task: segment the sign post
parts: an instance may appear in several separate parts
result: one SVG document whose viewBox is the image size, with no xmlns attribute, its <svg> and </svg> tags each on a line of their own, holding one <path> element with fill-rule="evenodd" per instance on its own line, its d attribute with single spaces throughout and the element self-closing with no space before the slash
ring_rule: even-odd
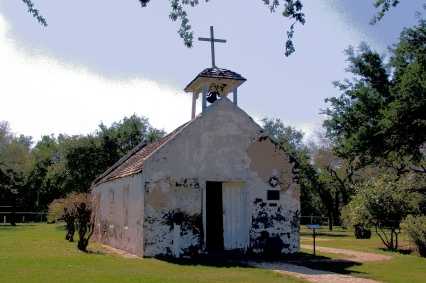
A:
<svg viewBox="0 0 426 283">
<path fill-rule="evenodd" d="M 320 227 L 320 225 L 316 224 L 311 224 L 306 226 L 313 231 L 313 255 L 316 256 L 316 229 L 319 229 Z"/>
</svg>

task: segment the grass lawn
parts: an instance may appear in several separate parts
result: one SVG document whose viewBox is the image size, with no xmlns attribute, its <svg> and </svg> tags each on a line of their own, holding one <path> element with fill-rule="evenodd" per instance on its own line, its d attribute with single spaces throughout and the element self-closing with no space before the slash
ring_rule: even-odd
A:
<svg viewBox="0 0 426 283">
<path fill-rule="evenodd" d="M 61 226 L 44 224 L 35 225 L 20 225 L 16 227 L 0 226 L 0 282 L 38 282 L 42 283 L 73 282 L 83 283 L 110 282 L 118 283 L 133 282 L 141 282 L 145 283 L 152 282 L 164 283 L 171 282 L 227 282 L 260 282 L 264 283 L 281 282 L 297 283 L 302 281 L 287 277 L 265 270 L 241 267 L 218 267 L 195 265 L 178 265 L 154 259 L 128 259 L 117 256 L 98 253 L 85 254 L 78 251 L 75 243 L 70 243 L 64 240 L 64 232 Z"/>
<path fill-rule="evenodd" d="M 128 259 L 113 255 L 100 253 L 91 253 L 87 254 L 77 251 L 75 243 L 70 243 L 64 240 L 64 231 L 61 225 L 33 224 L 35 225 L 20 225 L 16 227 L 0 226 L 0 282 L 76 282 L 80 283 L 113 282 L 230 282 L 260 282 L 264 283 L 275 282 L 286 282 L 293 283 L 302 281 L 290 277 L 286 277 L 266 270 L 234 266 L 222 267 L 202 265 L 188 265 L 171 263 L 154 259 Z M 309 262 L 310 257 L 302 253 L 300 257 L 305 256 L 307 266 L 356 276 L 370 278 L 385 282 L 426 282 L 426 259 L 413 255 L 407 255 L 384 251 L 380 239 L 373 233 L 372 239 L 366 240 L 355 240 L 352 231 L 347 231 L 337 227 L 332 233 L 325 229 L 320 230 L 317 243 L 318 246 L 349 249 L 390 255 L 394 258 L 388 261 L 358 264 L 352 263 Z M 302 244 L 312 244 L 311 232 L 302 227 Z M 319 256 L 330 258 L 340 258 L 342 255 L 318 253 Z M 91 250 L 100 250 L 94 245 Z M 310 249 L 303 252 L 311 253 Z M 303 258 L 298 260 L 304 262 Z"/>
<path fill-rule="evenodd" d="M 371 262 L 360 264 L 318 264 L 314 267 L 320 267 L 325 269 L 360 277 L 366 277 L 385 282 L 408 282 L 412 283 L 417 282 L 426 282 L 426 259 L 413 254 L 411 255 L 385 251 L 381 241 L 373 231 L 372 238 L 367 240 L 356 240 L 353 234 L 353 231 L 349 231 L 336 227 L 333 232 L 329 232 L 326 228 L 320 230 L 320 234 L 317 238 L 317 246 L 329 247 L 347 249 L 384 254 L 394 257 L 390 261 Z M 301 243 L 312 245 L 312 236 L 311 231 L 303 227 L 301 235 Z M 320 255 L 335 258 L 342 257 L 339 255 L 324 254 L 316 253 Z M 402 246 L 407 247 L 408 244 L 402 235 Z M 312 251 L 305 250 L 307 253 Z"/>
</svg>

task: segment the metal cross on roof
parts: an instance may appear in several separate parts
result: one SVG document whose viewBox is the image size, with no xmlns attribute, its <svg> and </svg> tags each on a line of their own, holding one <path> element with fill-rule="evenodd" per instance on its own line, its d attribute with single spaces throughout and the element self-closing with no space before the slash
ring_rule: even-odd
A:
<svg viewBox="0 0 426 283">
<path fill-rule="evenodd" d="M 215 51 L 214 44 L 215 42 L 220 43 L 226 43 L 226 40 L 222 39 L 215 39 L 214 36 L 214 30 L 213 26 L 210 26 L 210 38 L 204 38 L 200 37 L 199 40 L 200 41 L 207 41 L 211 43 L 211 48 L 212 64 L 212 68 L 214 68 L 216 67 L 215 62 Z"/>
</svg>

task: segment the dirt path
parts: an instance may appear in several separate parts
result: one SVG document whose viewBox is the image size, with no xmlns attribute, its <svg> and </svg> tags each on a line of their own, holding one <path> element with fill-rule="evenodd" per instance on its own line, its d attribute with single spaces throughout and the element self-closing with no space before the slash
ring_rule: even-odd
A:
<svg viewBox="0 0 426 283">
<path fill-rule="evenodd" d="M 347 256 L 348 257 L 343 259 L 347 260 L 360 263 L 368 262 L 381 261 L 389 260 L 393 257 L 386 255 L 378 254 L 365 252 L 361 252 L 352 250 L 345 249 L 333 248 L 317 246 L 316 249 L 317 250 L 321 252 L 328 253 L 339 254 Z M 309 249 L 311 250 L 314 248 L 310 245 L 301 245 L 301 248 L 305 249 Z"/>
<path fill-rule="evenodd" d="M 370 279 L 360 278 L 347 275 L 344 275 L 331 272 L 311 269 L 306 267 L 297 265 L 284 263 L 280 262 L 274 263 L 265 263 L 251 262 L 250 265 L 255 267 L 267 269 L 271 270 L 278 273 L 295 277 L 304 280 L 311 282 L 320 283 L 376 283 L 380 282 Z"/>
<path fill-rule="evenodd" d="M 321 283 L 375 283 L 380 282 L 370 279 L 362 278 L 326 271 L 313 269 L 299 265 L 279 262 L 273 263 L 264 263 L 252 262 L 250 265 L 261 268 L 272 270 L 275 272 L 296 277 L 310 282 Z M 378 261 L 391 260 L 391 256 L 345 249 L 322 247 L 317 246 L 316 249 L 321 252 L 339 254 L 346 256 L 346 258 L 325 260 L 317 260 L 320 261 L 329 262 L 332 264 L 333 261 L 350 261 L 360 263 Z M 302 248 L 307 249 L 312 249 L 312 246 L 308 245 L 301 245 Z"/>
<path fill-rule="evenodd" d="M 375 280 L 350 276 L 322 270 L 318 270 L 294 264 L 279 262 L 258 262 L 250 261 L 244 263 L 250 266 L 271 270 L 278 273 L 295 277 L 309 282 L 320 283 L 381 283 Z M 390 256 L 355 251 L 351 250 L 322 247 L 317 247 L 318 250 L 327 253 L 333 253 L 346 255 L 349 258 L 339 259 L 335 261 L 346 260 L 356 262 L 378 261 L 391 259 Z M 141 259 L 135 255 L 130 254 L 124 251 L 105 245 L 100 245 L 105 252 L 118 255 L 126 258 Z M 307 249 L 313 248 L 311 246 L 303 245 L 300 247 Z"/>
<path fill-rule="evenodd" d="M 105 253 L 118 255 L 125 258 L 137 259 L 141 259 L 141 258 L 133 254 L 131 254 L 123 250 L 117 249 L 107 245 L 101 244 L 100 246 Z"/>
</svg>

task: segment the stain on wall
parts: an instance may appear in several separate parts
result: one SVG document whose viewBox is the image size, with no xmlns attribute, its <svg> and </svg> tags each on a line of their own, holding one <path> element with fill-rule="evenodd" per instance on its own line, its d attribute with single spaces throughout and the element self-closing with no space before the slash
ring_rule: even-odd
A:
<svg viewBox="0 0 426 283">
<path fill-rule="evenodd" d="M 205 206 L 205 187 L 207 181 L 216 181 L 225 183 L 224 187 L 231 190 L 236 186 L 244 195 L 244 213 L 247 225 L 247 236 L 243 243 L 236 243 L 228 247 L 245 247 L 242 251 L 258 254 L 293 253 L 299 251 L 299 188 L 295 181 L 295 169 L 290 157 L 279 149 L 269 138 L 265 137 L 262 130 L 249 116 L 226 99 L 221 99 L 207 109 L 200 118 L 195 119 L 171 140 L 156 151 L 144 162 L 143 172 L 134 176 L 116 180 L 99 185 L 94 190 L 100 194 L 100 202 L 97 235 L 101 242 L 144 256 L 172 256 L 176 257 L 191 256 L 204 252 Z M 279 192 L 279 198 L 268 199 L 268 190 L 275 190 Z M 232 221 L 223 221 L 229 226 L 223 229 L 233 229 Z M 227 210 L 237 208 L 231 204 L 222 206 Z M 114 194 L 112 203 L 109 193 L 112 189 Z M 236 199 L 230 190 L 229 200 Z M 229 233 L 231 239 L 234 232 Z"/>
<path fill-rule="evenodd" d="M 251 143 L 247 150 L 248 155 L 251 161 L 250 164 L 250 169 L 254 171 L 261 179 L 268 183 L 273 187 L 280 186 L 281 190 L 287 190 L 293 182 L 293 169 L 294 165 L 290 162 L 290 156 L 281 150 L 278 145 L 272 142 L 269 138 L 265 138 L 264 136 L 260 136 L 256 142 Z"/>
<path fill-rule="evenodd" d="M 299 247 L 299 232 L 298 228 L 299 218 L 299 211 L 285 210 L 281 204 L 271 205 L 261 199 L 256 199 L 254 202 L 254 210 L 252 216 L 252 223 L 250 231 L 250 252 L 257 254 L 262 254 L 268 256 L 278 256 L 281 254 L 293 253 L 297 251 Z"/>
<path fill-rule="evenodd" d="M 183 178 L 179 179 L 168 178 L 145 183 L 145 218 L 144 225 L 145 241 L 144 245 L 145 251 L 145 256 L 172 256 L 176 257 L 189 256 L 193 256 L 201 251 L 202 236 L 202 229 L 201 190 L 197 179 Z"/>
</svg>

